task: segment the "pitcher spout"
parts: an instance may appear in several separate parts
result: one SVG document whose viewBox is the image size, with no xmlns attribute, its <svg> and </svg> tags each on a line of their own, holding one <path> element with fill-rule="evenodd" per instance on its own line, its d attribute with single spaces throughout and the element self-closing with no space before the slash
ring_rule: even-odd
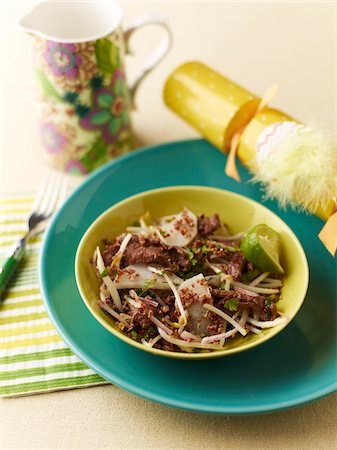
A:
<svg viewBox="0 0 337 450">
<path fill-rule="evenodd" d="M 35 13 L 35 9 L 33 9 L 33 10 L 21 18 L 18 23 L 21 30 L 29 34 L 37 34 L 39 30 L 39 21 L 37 16 Z"/>
</svg>

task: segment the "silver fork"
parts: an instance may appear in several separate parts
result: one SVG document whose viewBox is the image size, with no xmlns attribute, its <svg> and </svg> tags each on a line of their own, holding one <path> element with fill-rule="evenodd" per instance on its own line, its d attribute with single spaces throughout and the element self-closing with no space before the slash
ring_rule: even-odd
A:
<svg viewBox="0 0 337 450">
<path fill-rule="evenodd" d="M 31 213 L 28 219 L 28 229 L 24 236 L 21 238 L 10 253 L 0 270 L 0 299 L 5 292 L 18 264 L 23 257 L 27 244 L 32 236 L 34 236 L 45 230 L 49 220 L 56 208 L 60 206 L 67 196 L 68 190 L 68 179 L 63 173 L 52 170 L 47 173 L 35 199 Z"/>
</svg>

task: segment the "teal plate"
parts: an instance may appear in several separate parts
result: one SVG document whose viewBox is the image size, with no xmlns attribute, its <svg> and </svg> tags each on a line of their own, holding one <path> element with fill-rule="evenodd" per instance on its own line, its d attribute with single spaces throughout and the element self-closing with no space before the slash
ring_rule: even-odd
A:
<svg viewBox="0 0 337 450">
<path fill-rule="evenodd" d="M 242 184 L 228 178 L 224 175 L 225 156 L 202 139 L 169 143 L 152 147 L 131 154 L 107 165 L 93 174 L 75 191 L 55 217 L 44 240 L 40 269 L 41 284 L 46 308 L 59 333 L 74 352 L 97 373 L 121 388 L 152 401 L 175 407 L 198 412 L 229 414 L 247 414 L 276 411 L 305 403 L 334 392 L 337 388 L 336 333 L 336 262 L 325 249 L 317 237 L 323 221 L 315 217 L 280 210 L 275 202 L 268 201 L 264 204 L 275 212 L 288 224 L 298 237 L 307 255 L 310 271 L 310 280 L 308 294 L 300 311 L 290 325 L 276 337 L 254 349 L 228 357 L 198 361 L 172 360 L 148 354 L 130 346 L 113 336 L 95 320 L 82 301 L 75 282 L 74 265 L 76 251 L 82 236 L 91 223 L 104 211 L 120 200 L 145 190 L 172 185 L 201 185 L 227 189 L 259 201 L 263 200 L 259 188 L 247 182 L 250 175 L 243 167 L 239 167 Z"/>
</svg>

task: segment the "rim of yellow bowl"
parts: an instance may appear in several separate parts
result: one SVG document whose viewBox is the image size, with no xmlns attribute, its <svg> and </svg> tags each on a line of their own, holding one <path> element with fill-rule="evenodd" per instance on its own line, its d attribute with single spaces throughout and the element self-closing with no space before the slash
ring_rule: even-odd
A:
<svg viewBox="0 0 337 450">
<path fill-rule="evenodd" d="M 188 185 L 181 185 L 177 186 L 165 187 L 155 189 L 147 190 L 129 197 L 115 204 L 98 216 L 88 228 L 82 237 L 77 249 L 75 260 L 75 274 L 77 286 L 83 301 L 88 309 L 98 322 L 112 334 L 119 339 L 134 347 L 152 354 L 177 359 L 186 359 L 193 360 L 208 359 L 235 354 L 257 346 L 269 340 L 288 326 L 297 314 L 305 299 L 308 287 L 309 277 L 309 270 L 306 256 L 301 244 L 297 237 L 285 222 L 275 213 L 268 208 L 252 199 L 236 193 L 223 189 L 204 186 Z M 192 353 L 174 352 L 148 347 L 130 338 L 110 324 L 99 315 L 87 299 L 84 291 L 79 273 L 79 267 L 81 254 L 81 250 L 87 238 L 97 223 L 102 220 L 104 216 L 110 214 L 112 210 L 133 200 L 157 193 L 171 191 L 182 191 L 180 190 L 207 191 L 220 193 L 241 199 L 268 212 L 283 224 L 287 232 L 295 243 L 305 270 L 304 289 L 300 299 L 297 303 L 297 307 L 287 322 L 268 329 L 263 330 L 259 338 L 250 343 L 240 345 L 230 349 L 218 350 L 207 353 Z"/>
</svg>

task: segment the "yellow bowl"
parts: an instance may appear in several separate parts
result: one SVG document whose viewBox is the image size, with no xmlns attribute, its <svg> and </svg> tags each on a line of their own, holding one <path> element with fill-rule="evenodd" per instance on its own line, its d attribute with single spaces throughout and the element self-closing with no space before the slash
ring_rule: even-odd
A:
<svg viewBox="0 0 337 450">
<path fill-rule="evenodd" d="M 177 186 L 147 191 L 124 200 L 114 205 L 95 220 L 85 233 L 79 245 L 76 256 L 75 266 L 77 285 L 83 300 L 94 317 L 111 333 L 125 342 L 139 349 L 158 355 L 183 359 L 202 359 L 223 356 L 249 349 L 266 341 L 281 331 L 294 317 L 300 308 L 304 300 L 308 285 L 308 266 L 305 254 L 301 245 L 292 231 L 278 216 L 262 205 L 243 196 L 227 191 L 213 188 L 197 186 Z M 264 330 L 258 335 L 250 333 L 246 336 L 228 340 L 223 350 L 206 353 L 182 353 L 165 351 L 145 346 L 133 340 L 117 329 L 114 321 L 102 311 L 98 305 L 100 281 L 97 277 L 90 262 L 95 248 L 105 239 L 113 239 L 146 212 L 149 211 L 153 219 L 179 212 L 186 207 L 198 215 L 202 213 L 208 215 L 219 213 L 221 220 L 227 224 L 233 234 L 247 230 L 260 223 L 265 223 L 279 233 L 281 248 L 281 264 L 285 270 L 281 298 L 277 305 L 280 312 L 289 318 L 289 322 Z"/>
</svg>

